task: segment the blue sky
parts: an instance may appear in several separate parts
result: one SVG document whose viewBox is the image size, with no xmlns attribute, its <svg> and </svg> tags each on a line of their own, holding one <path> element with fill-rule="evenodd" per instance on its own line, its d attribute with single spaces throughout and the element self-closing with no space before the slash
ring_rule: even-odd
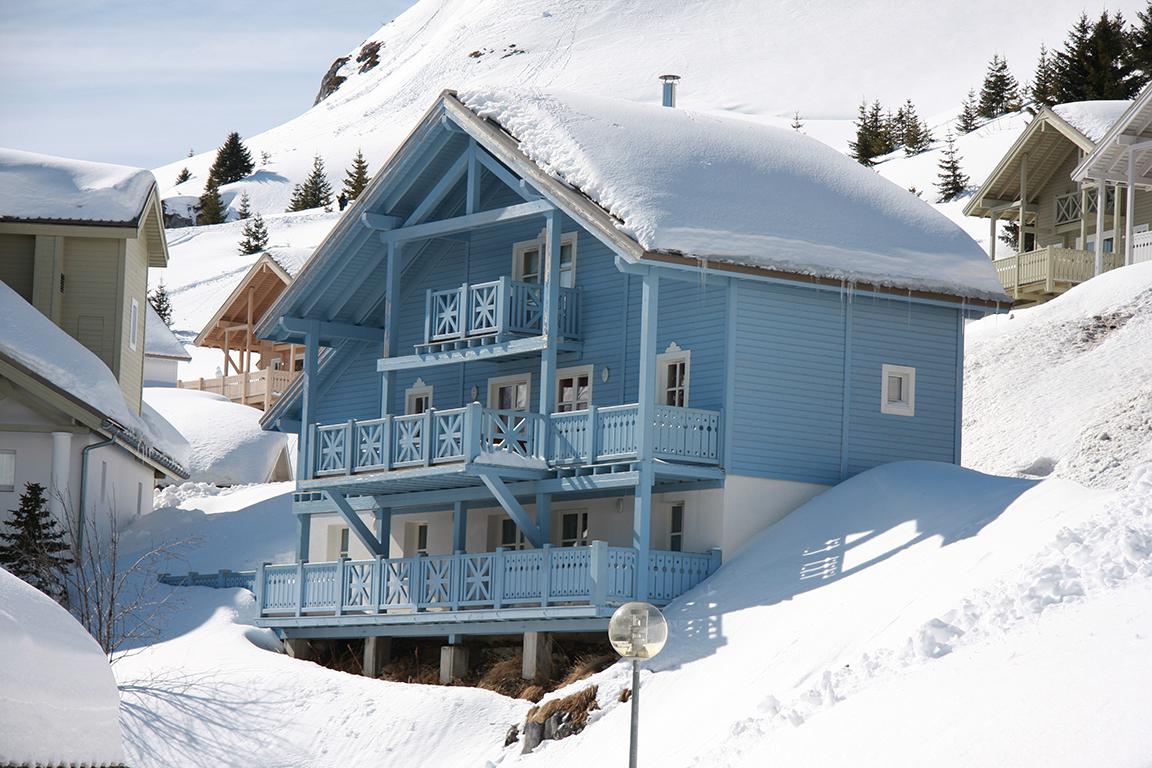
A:
<svg viewBox="0 0 1152 768">
<path fill-rule="evenodd" d="M 413 0 L 276 0 L 200 0 L 193 2 L 106 0 L 21 0 L 5 3 L 0 26 L 0 146 L 150 168 L 219 145 L 230 130 L 249 136 L 289 119 L 310 107 L 321 79 L 331 63 L 412 4 Z"/>
</svg>

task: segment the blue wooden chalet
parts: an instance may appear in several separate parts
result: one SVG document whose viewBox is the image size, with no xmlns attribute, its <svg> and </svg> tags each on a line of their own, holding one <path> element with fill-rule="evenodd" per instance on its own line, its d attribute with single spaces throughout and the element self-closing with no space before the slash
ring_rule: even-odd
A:
<svg viewBox="0 0 1152 768">
<path fill-rule="evenodd" d="M 959 462 L 964 319 L 1006 302 L 990 263 L 973 242 L 924 204 L 812 140 L 727 119 L 696 120 L 682 110 L 535 94 L 522 104 L 549 107 L 549 114 L 486 111 L 493 98 L 444 92 L 262 320 L 259 337 L 305 346 L 304 374 L 265 417 L 265 427 L 300 433 L 297 562 L 264 565 L 255 576 L 261 623 L 293 638 L 447 636 L 455 651 L 464 636 L 592 631 L 603 629 L 614 607 L 633 598 L 664 604 L 702 581 L 748 538 L 825 488 L 876 464 L 908 458 Z M 754 155 L 744 164 L 701 160 L 728 131 Z M 804 237 L 788 235 L 784 258 L 773 239 L 811 206 L 816 222 Z M 632 232 L 632 219 L 672 199 L 661 211 L 678 225 Z M 576 171 L 598 172 L 624 182 L 582 189 Z M 653 139 L 634 178 L 635 138 L 651 129 Z M 791 153 L 801 159 L 774 172 L 765 165 Z M 549 137 L 568 149 L 542 159 Z M 846 218 L 844 230 L 822 224 L 824 215 Z M 828 167 L 851 183 L 829 184 Z M 821 214 L 821 190 L 828 190 L 829 210 Z M 638 199 L 620 192 L 635 181 Z M 696 174 L 678 182 L 681 165 Z"/>
</svg>

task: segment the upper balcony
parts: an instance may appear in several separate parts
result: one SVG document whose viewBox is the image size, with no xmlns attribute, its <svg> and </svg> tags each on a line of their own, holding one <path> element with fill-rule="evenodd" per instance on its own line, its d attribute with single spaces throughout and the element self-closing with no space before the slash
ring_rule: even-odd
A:
<svg viewBox="0 0 1152 768">
<path fill-rule="evenodd" d="M 287 390 L 298 375 L 294 370 L 277 370 L 269 368 L 208 379 L 203 378 L 179 381 L 177 387 L 211 392 L 222 395 L 232 401 L 265 410 L 269 409 Z"/>
<path fill-rule="evenodd" d="M 518 337 L 540 336 L 543 331 L 543 284 L 517 281 L 503 277 L 493 281 L 469 284 L 443 290 L 427 290 L 426 299 L 424 343 L 416 345 L 417 354 L 429 354 L 496 344 Z M 577 288 L 559 288 L 558 341 L 578 341 L 580 337 L 579 292 Z"/>
</svg>

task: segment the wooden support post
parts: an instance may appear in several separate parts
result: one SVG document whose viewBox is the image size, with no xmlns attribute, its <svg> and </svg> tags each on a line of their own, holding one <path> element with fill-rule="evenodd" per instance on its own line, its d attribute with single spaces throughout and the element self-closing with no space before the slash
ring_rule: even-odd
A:
<svg viewBox="0 0 1152 768">
<path fill-rule="evenodd" d="M 246 299 L 246 323 L 242 363 L 241 402 L 248 404 L 249 386 L 249 380 L 251 369 L 251 345 L 253 329 L 253 301 L 254 287 L 249 286 Z"/>
<path fill-rule="evenodd" d="M 387 556 L 382 545 L 364 523 L 356 512 L 347 501 L 343 494 L 337 491 L 325 490 L 326 494 L 348 525 L 350 529 L 365 546 L 373 556 Z"/>
<path fill-rule="evenodd" d="M 1135 221 L 1135 193 L 1136 189 L 1134 181 L 1136 173 L 1135 164 L 1135 151 L 1129 146 L 1127 156 L 1127 209 L 1125 235 L 1125 252 L 1124 265 L 1130 265 L 1134 263 L 1134 246 L 1133 242 Z"/>
<path fill-rule="evenodd" d="M 552 653 L 553 639 L 551 633 L 543 632 L 525 632 L 523 636 L 522 653 L 522 679 L 529 680 L 541 679 L 546 680 L 552 676 Z"/>
<path fill-rule="evenodd" d="M 367 677 L 374 678 L 379 677 L 385 664 L 390 660 L 391 652 L 391 637 L 381 636 L 370 636 L 365 638 L 362 674 Z"/>
<path fill-rule="evenodd" d="M 546 347 L 541 351 L 540 374 L 540 387 L 537 411 L 546 417 L 540 422 L 536 454 L 546 458 L 548 450 L 548 429 L 556 391 L 557 351 L 556 346 L 559 309 L 559 290 L 561 254 L 561 227 L 560 214 L 554 210 L 546 213 L 545 244 L 543 274 L 544 280 L 541 331 L 546 340 Z"/>
<path fill-rule="evenodd" d="M 385 359 L 395 355 L 396 347 L 400 282 L 400 273 L 398 261 L 401 253 L 401 245 L 389 242 L 386 269 L 385 313 L 385 337 L 382 355 Z M 384 417 L 392 413 L 392 402 L 394 397 L 395 371 L 387 371 L 382 374 L 381 389 L 381 401 L 380 416 Z"/>
<path fill-rule="evenodd" d="M 997 241 L 997 233 L 998 211 L 992 211 L 990 215 L 989 255 L 991 260 L 995 261 L 996 257 Z"/>
<path fill-rule="evenodd" d="M 551 506 L 551 494 L 537 494 L 535 500 L 535 519 L 542 541 L 546 543 L 551 543 L 552 539 L 551 528 L 552 519 Z"/>
<path fill-rule="evenodd" d="M 1087 250 L 1088 192 L 1087 187 L 1081 186 L 1080 193 L 1080 216 L 1079 239 L 1079 250 Z"/>
<path fill-rule="evenodd" d="M 1106 185 L 1104 180 L 1099 180 L 1097 184 L 1097 205 L 1094 254 L 1095 258 L 1094 275 L 1099 276 L 1103 270 L 1103 242 L 1104 222 L 1106 203 Z"/>
<path fill-rule="evenodd" d="M 452 551 L 455 553 L 462 553 L 466 551 L 467 526 L 467 517 L 468 507 L 467 502 L 462 501 L 458 501 L 453 503 L 452 523 L 453 521 L 453 534 Z"/>
<path fill-rule="evenodd" d="M 1017 254 L 1022 255 L 1027 251 L 1025 234 L 1026 228 L 1027 196 L 1027 178 L 1028 154 L 1026 153 L 1021 156 L 1020 175 L 1020 187 L 1019 232 Z"/>
<path fill-rule="evenodd" d="M 310 330 L 305 335 L 304 380 L 302 388 L 301 421 L 302 428 L 300 433 L 299 450 L 299 465 L 303 465 L 303 470 L 298 472 L 302 479 L 313 479 L 314 467 L 309 460 L 314 432 L 312 428 L 315 416 L 314 412 L 318 390 L 317 374 L 319 324 L 313 321 Z"/>
<path fill-rule="evenodd" d="M 652 268 L 643 276 L 642 293 L 639 388 L 637 430 L 637 456 L 640 468 L 634 500 L 633 545 L 637 552 L 636 599 L 643 600 L 647 598 L 650 561 L 652 488 L 653 481 L 652 462 L 652 446 L 657 373 L 656 368 L 659 298 L 659 273 Z"/>
<path fill-rule="evenodd" d="M 384 558 L 390 557 L 391 545 L 391 528 L 392 518 L 391 509 L 383 505 L 381 500 L 378 496 L 376 499 L 377 508 L 375 510 L 375 535 L 381 544 Z"/>
<path fill-rule="evenodd" d="M 441 647 L 441 653 L 439 675 L 439 679 L 442 684 L 450 684 L 453 680 L 465 677 L 468 671 L 468 648 L 460 644 L 452 644 Z"/>
<path fill-rule="evenodd" d="M 311 514 L 297 514 L 298 543 L 297 541 L 297 558 L 298 562 L 308 562 L 310 553 L 310 532 Z"/>
</svg>

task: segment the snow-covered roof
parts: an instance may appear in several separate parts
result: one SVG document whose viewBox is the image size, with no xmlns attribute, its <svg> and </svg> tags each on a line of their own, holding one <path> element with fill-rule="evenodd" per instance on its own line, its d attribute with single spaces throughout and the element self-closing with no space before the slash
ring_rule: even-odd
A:
<svg viewBox="0 0 1152 768">
<path fill-rule="evenodd" d="M 125 762 L 119 719 L 120 704 L 116 680 L 101 647 L 64 608 L 36 589 L 0 567 L 0 682 L 0 765 L 118 765 Z"/>
<path fill-rule="evenodd" d="M 277 247 L 268 251 L 267 255 L 291 277 L 295 277 L 300 271 L 316 249 L 307 246 L 305 247 Z"/>
<path fill-rule="evenodd" d="M 1094 143 L 1098 143 L 1133 102 L 1129 100 L 1097 100 L 1091 101 L 1072 102 L 1053 106 L 1052 110 L 1070 125 Z"/>
<path fill-rule="evenodd" d="M 478 116 L 492 120 L 518 141 L 520 150 L 547 174 L 584 194 L 614 218 L 617 227 L 649 252 L 664 252 L 806 275 L 985 299 L 1004 298 L 1000 283 L 983 250 L 957 226 L 922 201 L 822 143 L 798 133 L 732 118 L 591 96 L 534 90 L 488 89 L 461 92 L 458 98 Z"/>
<path fill-rule="evenodd" d="M 0 327 L 5 329 L 0 335 L 0 360 L 6 359 L 49 384 L 101 417 L 112 420 L 130 433 L 144 439 L 143 450 L 170 470 L 170 464 L 152 454 L 149 448 L 157 449 L 179 465 L 186 465 L 188 444 L 175 430 L 163 428 L 160 424 L 163 420 L 158 414 L 146 414 L 144 418 L 139 417 L 128 407 L 118 381 L 102 360 L 43 315 L 8 286 L 0 282 Z"/>
<path fill-rule="evenodd" d="M 145 350 L 145 356 L 191 361 L 191 356 L 184 346 L 156 312 L 149 303 L 146 311 Z"/>
<path fill-rule="evenodd" d="M 55 222 L 81 222 L 93 224 L 136 224 L 156 180 L 150 171 L 124 166 L 76 160 L 0 147 L 0 220 Z"/>
</svg>

